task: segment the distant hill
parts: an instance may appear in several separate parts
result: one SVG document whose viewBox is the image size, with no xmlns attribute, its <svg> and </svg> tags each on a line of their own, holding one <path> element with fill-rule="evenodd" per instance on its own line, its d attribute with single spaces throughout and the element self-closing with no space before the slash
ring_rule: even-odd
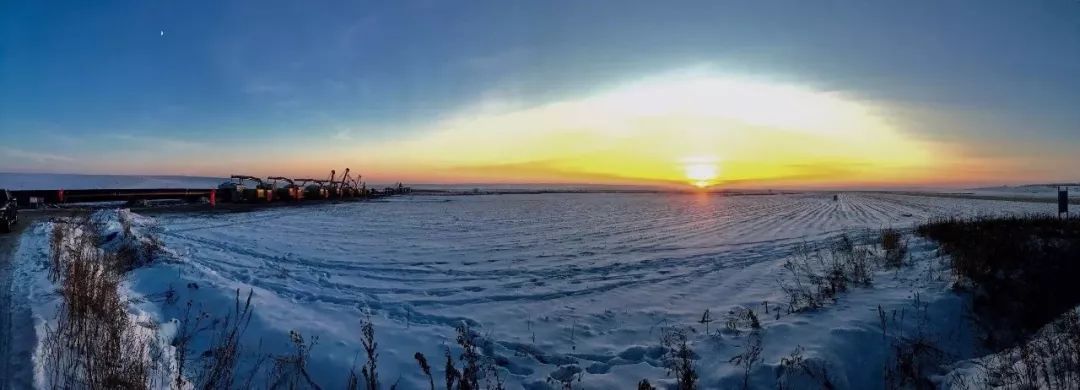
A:
<svg viewBox="0 0 1080 390">
<path fill-rule="evenodd" d="M 1080 183 L 1046 183 L 1044 184 L 1034 184 L 1014 186 L 1002 186 L 975 188 L 971 189 L 972 192 L 983 195 L 1007 195 L 1029 197 L 1057 197 L 1058 187 L 1063 186 L 1070 187 L 1070 198 L 1080 197 Z"/>
</svg>

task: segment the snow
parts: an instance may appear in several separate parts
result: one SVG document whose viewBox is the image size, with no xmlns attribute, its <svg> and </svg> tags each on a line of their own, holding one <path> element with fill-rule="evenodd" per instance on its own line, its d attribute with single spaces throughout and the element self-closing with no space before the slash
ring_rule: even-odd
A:
<svg viewBox="0 0 1080 390">
<path fill-rule="evenodd" d="M 17 348 L 32 350 L 33 368 L 33 383 L 36 388 L 54 388 L 47 373 L 52 372 L 43 341 L 47 333 L 57 328 L 57 313 L 61 305 L 59 287 L 47 277 L 50 264 L 50 239 L 55 221 L 35 224 L 33 230 L 22 235 L 15 258 L 13 284 L 16 300 L 13 305 L 16 309 L 25 308 L 30 310 L 31 327 L 13 327 L 13 340 L 17 340 Z M 106 210 L 95 213 L 92 217 L 102 228 L 101 233 L 106 239 L 101 248 L 106 251 L 115 251 L 124 239 L 139 242 L 149 239 L 149 233 L 155 221 L 124 210 L 117 211 Z M 167 341 L 173 328 L 167 324 L 156 329 L 137 325 L 132 330 L 136 336 L 153 340 L 155 351 L 165 366 L 155 374 L 167 378 L 171 376 L 174 368 L 170 362 L 175 361 L 172 350 Z M 132 324 L 146 324 L 155 319 L 139 305 L 134 305 L 128 314 Z M 121 286 L 120 297 L 135 303 L 145 297 L 133 291 L 125 282 Z M 121 219 L 127 219 L 134 226 L 132 236 L 125 237 L 120 234 L 122 230 Z M 86 233 L 76 229 L 75 234 L 66 236 L 64 245 L 75 247 L 76 235 Z M 30 376 L 27 372 L 16 372 L 18 376 Z"/>
<path fill-rule="evenodd" d="M 15 259 L 12 288 L 13 306 L 16 311 L 29 310 L 30 324 L 23 324 L 19 321 L 13 321 L 12 339 L 15 344 L 15 349 L 33 357 L 33 367 L 27 367 L 33 372 L 14 372 L 13 376 L 19 379 L 24 385 L 32 383 L 38 388 L 44 388 L 45 367 L 41 355 L 40 335 L 44 335 L 47 324 L 54 318 L 59 298 L 55 287 L 47 278 L 49 251 L 48 237 L 52 224 L 42 223 L 34 226 L 32 231 L 28 231 L 21 236 Z"/>
<path fill-rule="evenodd" d="M 776 305 L 786 302 L 776 280 L 784 274 L 783 263 L 801 243 L 824 243 L 844 233 L 859 235 L 868 229 L 905 228 L 934 216 L 1054 212 L 1051 204 L 880 194 L 843 193 L 838 202 L 824 194 L 725 197 L 676 194 L 557 194 L 449 197 L 424 196 L 236 213 L 163 214 L 140 221 L 139 226 L 159 232 L 168 251 L 167 260 L 131 273 L 125 287 L 136 300 L 135 308 L 162 323 L 174 322 L 187 301 L 222 316 L 232 307 L 237 291 L 254 293 L 255 314 L 245 338 L 269 354 L 287 351 L 289 330 L 319 338 L 308 367 L 313 377 L 325 388 L 342 387 L 350 368 L 361 365 L 360 326 L 364 320 L 374 321 L 380 349 L 380 375 L 384 384 L 399 383 L 400 388 L 427 388 L 412 354 L 422 352 L 439 367 L 444 346 L 453 346 L 454 326 L 465 322 L 491 343 L 487 352 L 505 359 L 503 374 L 512 387 L 547 388 L 549 375 L 573 365 L 585 371 L 581 382 L 589 388 L 632 388 L 644 377 L 656 384 L 667 377 L 657 349 L 662 327 L 693 326 L 690 342 L 699 356 L 699 374 L 705 388 L 741 386 L 742 369 L 728 362 L 745 344 L 748 332 L 707 335 L 698 321 L 707 308 L 717 320 L 711 329 L 720 329 L 724 314 L 737 307 L 753 308 L 762 319 L 763 361 L 750 374 L 755 386 L 775 387 L 778 361 L 802 345 L 808 359 L 825 363 L 838 388 L 879 388 L 890 340 L 882 335 L 878 307 L 888 313 L 911 311 L 916 298 L 925 305 L 935 335 L 957 357 L 971 357 L 963 342 L 969 335 L 962 317 L 963 298 L 948 291 L 933 244 L 910 237 L 914 266 L 897 271 L 879 271 L 873 287 L 852 289 L 834 304 L 816 311 L 775 316 Z M 42 256 L 47 234 L 40 225 L 20 248 L 19 255 L 31 266 Z M 178 293 L 177 304 L 152 299 L 171 289 Z M 899 330 L 926 326 L 902 321 Z M 763 301 L 775 307 L 765 315 Z"/>
</svg>

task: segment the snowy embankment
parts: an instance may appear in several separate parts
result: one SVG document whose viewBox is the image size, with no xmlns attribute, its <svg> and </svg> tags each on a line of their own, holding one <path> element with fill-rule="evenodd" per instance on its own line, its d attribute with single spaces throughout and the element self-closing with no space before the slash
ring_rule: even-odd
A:
<svg viewBox="0 0 1080 390">
<path fill-rule="evenodd" d="M 153 221 L 124 210 L 107 210 L 85 217 L 57 218 L 49 222 L 37 224 L 23 236 L 16 256 L 14 292 L 16 306 L 30 308 L 32 328 L 16 328 L 14 337 L 22 343 L 32 343 L 35 387 L 43 388 L 96 387 L 105 384 L 113 386 L 135 383 L 152 387 L 166 387 L 175 368 L 169 340 L 174 329 L 167 324 L 160 326 L 150 314 L 131 304 L 144 297 L 131 291 L 123 281 L 126 270 L 149 262 L 158 255 L 147 250 L 157 250 L 158 244 L 152 235 Z"/>
<path fill-rule="evenodd" d="M 739 387 L 747 377 L 754 388 L 801 387 L 826 380 L 839 388 L 881 388 L 891 367 L 912 340 L 933 342 L 943 362 L 974 357 L 964 316 L 964 297 L 948 291 L 948 274 L 932 243 L 908 236 L 909 264 L 898 268 L 875 267 L 869 286 L 852 285 L 816 310 L 793 310 L 780 282 L 792 277 L 785 267 L 807 243 L 825 249 L 843 233 L 859 237 L 856 247 L 879 259 L 881 250 L 867 232 L 890 226 L 905 227 L 932 216 L 1038 212 L 1046 205 L 882 195 L 842 195 L 839 202 L 825 196 L 792 195 L 736 198 L 607 194 L 409 199 L 227 214 L 163 215 L 154 219 L 137 218 L 136 230 L 160 234 L 166 248 L 158 262 L 129 272 L 122 285 L 136 316 L 147 316 L 159 324 L 157 338 L 169 345 L 204 312 L 205 318 L 226 318 L 251 291 L 254 311 L 241 336 L 243 349 L 238 371 L 244 373 L 261 361 L 264 371 L 297 350 L 289 335 L 319 340 L 305 352 L 305 374 L 324 388 L 343 388 L 350 371 L 364 364 L 360 329 L 368 321 L 374 325 L 381 383 L 409 389 L 429 386 L 413 356 L 419 351 L 433 361 L 439 379 L 445 347 L 457 352 L 454 327 L 465 323 L 480 336 L 483 355 L 492 359 L 509 387 L 550 388 L 566 380 L 590 388 L 631 388 L 644 378 L 655 384 L 673 383 L 661 337 L 677 330 L 686 335 L 702 388 Z M 19 246 L 23 285 L 42 333 L 57 299 L 42 271 L 49 258 L 49 227 L 41 225 Z M 220 333 L 210 330 L 192 335 L 187 356 L 196 356 Z M 198 371 L 198 363 L 186 362 L 185 374 Z M 265 384 L 272 375 L 266 372 L 254 381 Z M 750 309 L 758 321 L 747 320 Z"/>
</svg>

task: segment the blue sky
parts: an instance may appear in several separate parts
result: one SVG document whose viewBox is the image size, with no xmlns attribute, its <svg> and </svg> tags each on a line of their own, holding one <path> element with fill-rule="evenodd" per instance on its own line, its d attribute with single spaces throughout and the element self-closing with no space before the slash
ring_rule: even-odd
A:
<svg viewBox="0 0 1080 390">
<path fill-rule="evenodd" d="M 205 165 L 190 170 L 190 157 L 211 158 L 228 150 L 291 154 L 298 150 L 327 150 L 348 143 L 380 142 L 414 135 L 430 123 L 487 103 L 516 107 L 545 104 L 673 70 L 705 66 L 718 72 L 833 91 L 886 108 L 888 119 L 914 137 L 950 144 L 973 158 L 1007 159 L 1033 179 L 1080 179 L 1080 49 L 1080 3 L 1073 1 L 570 1 L 396 1 L 374 2 L 219 1 L 19 2 L 0 0 L 0 132 L 6 140 L 0 150 L 0 171 L 228 174 Z"/>
</svg>

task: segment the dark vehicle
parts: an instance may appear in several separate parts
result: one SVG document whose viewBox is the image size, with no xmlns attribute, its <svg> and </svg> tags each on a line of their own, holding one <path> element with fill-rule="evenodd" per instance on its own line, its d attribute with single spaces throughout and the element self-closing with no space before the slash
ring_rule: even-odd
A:
<svg viewBox="0 0 1080 390">
<path fill-rule="evenodd" d="M 327 199 L 329 194 L 328 191 L 324 185 L 325 181 L 315 179 L 308 178 L 304 179 L 293 179 L 297 182 L 302 183 L 299 185 L 303 190 L 303 197 L 306 199 Z M 306 184 L 310 182 L 314 184 Z"/>
<path fill-rule="evenodd" d="M 275 193 L 274 198 L 278 199 L 294 201 L 298 201 L 303 199 L 305 194 L 303 188 L 295 183 L 295 181 L 291 179 L 283 177 L 269 177 L 268 180 L 274 180 L 270 185 L 274 190 Z M 286 184 L 280 187 L 277 186 L 277 181 L 284 181 Z"/>
<path fill-rule="evenodd" d="M 17 209 L 17 205 L 16 200 L 8 190 L 0 189 L 0 233 L 5 233 L 10 232 L 12 226 L 18 222 Z"/>
<path fill-rule="evenodd" d="M 224 195 L 226 200 L 236 203 L 243 202 L 268 202 L 273 200 L 273 186 L 256 177 L 243 175 L 231 175 L 231 181 L 220 184 L 218 189 L 225 192 Z M 244 184 L 245 180 L 256 182 L 256 187 L 250 188 Z"/>
</svg>

